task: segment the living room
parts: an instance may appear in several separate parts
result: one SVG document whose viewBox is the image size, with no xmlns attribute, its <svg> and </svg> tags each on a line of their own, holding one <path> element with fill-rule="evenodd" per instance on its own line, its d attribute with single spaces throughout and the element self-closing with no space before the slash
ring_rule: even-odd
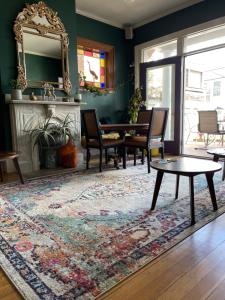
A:
<svg viewBox="0 0 225 300">
<path fill-rule="evenodd" d="M 98 1 L 61 0 L 32 1 L 12 0 L 1 4 L 0 35 L 1 42 L 0 71 L 0 151 L 1 180 L 0 192 L 0 299 L 185 299 L 224 299 L 224 263 L 223 256 L 225 241 L 224 230 L 225 212 L 223 126 L 223 62 L 225 7 L 224 1 L 160 1 L 154 4 L 148 1 L 126 0 L 109 4 Z M 206 130 L 200 123 L 201 112 L 212 112 L 213 116 L 206 114 Z M 215 119 L 216 129 L 210 131 L 211 122 Z M 13 96 L 12 88 L 21 92 Z M 49 56 L 53 47 L 57 49 Z"/>
</svg>

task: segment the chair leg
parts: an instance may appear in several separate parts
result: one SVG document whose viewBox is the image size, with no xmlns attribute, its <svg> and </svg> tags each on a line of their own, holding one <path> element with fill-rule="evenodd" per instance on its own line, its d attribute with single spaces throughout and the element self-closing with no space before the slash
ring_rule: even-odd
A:
<svg viewBox="0 0 225 300">
<path fill-rule="evenodd" d="M 150 166 L 151 156 L 151 152 L 150 154 L 151 150 L 147 149 L 147 163 L 148 169 L 148 173 L 150 173 Z"/>
<path fill-rule="evenodd" d="M 123 149 L 123 168 L 126 169 L 126 160 L 127 150 L 125 146 Z"/>
<path fill-rule="evenodd" d="M 86 156 L 86 169 L 89 169 L 90 153 L 90 149 L 88 148 L 87 147 Z"/>
<path fill-rule="evenodd" d="M 105 152 L 105 163 L 107 166 L 108 162 L 108 149 L 106 147 Z"/>
<path fill-rule="evenodd" d="M 98 149 L 100 150 L 100 154 L 99 167 L 99 172 L 102 172 L 102 148 Z"/>
<path fill-rule="evenodd" d="M 134 166 L 136 166 L 136 158 L 137 150 L 138 149 L 134 148 Z"/>
<path fill-rule="evenodd" d="M 23 175 L 22 175 L 18 160 L 18 158 L 16 157 L 13 159 L 14 165 L 17 171 L 20 178 L 21 183 L 24 184 L 24 182 Z"/>
<path fill-rule="evenodd" d="M 2 162 L 0 162 L 0 174 L 1 182 L 5 181 L 4 180 L 4 177 L 3 166 Z"/>
<path fill-rule="evenodd" d="M 141 160 L 143 166 L 144 164 L 144 149 L 142 149 L 142 157 Z"/>
<path fill-rule="evenodd" d="M 160 147 L 162 148 L 158 148 L 160 149 L 161 159 L 164 159 L 164 147 Z"/>
</svg>

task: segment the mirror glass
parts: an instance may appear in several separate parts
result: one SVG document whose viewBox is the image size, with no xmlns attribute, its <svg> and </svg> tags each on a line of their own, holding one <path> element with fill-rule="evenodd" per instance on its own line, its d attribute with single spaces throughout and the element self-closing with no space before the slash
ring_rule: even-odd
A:
<svg viewBox="0 0 225 300">
<path fill-rule="evenodd" d="M 62 66 L 61 40 L 53 37 L 36 35 L 32 33 L 24 32 L 23 37 L 24 51 L 26 67 L 26 75 L 29 86 L 38 82 L 40 83 L 44 81 L 51 83 L 58 83 L 58 87 L 62 88 L 63 77 Z"/>
</svg>

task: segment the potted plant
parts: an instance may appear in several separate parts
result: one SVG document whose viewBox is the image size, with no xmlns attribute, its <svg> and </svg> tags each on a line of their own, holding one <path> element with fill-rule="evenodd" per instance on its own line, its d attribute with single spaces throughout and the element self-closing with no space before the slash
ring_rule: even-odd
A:
<svg viewBox="0 0 225 300">
<path fill-rule="evenodd" d="M 12 79 L 11 82 L 11 89 L 12 87 L 11 94 L 11 99 L 14 100 L 22 100 L 22 88 L 20 83 L 18 79 Z"/>
<path fill-rule="evenodd" d="M 130 119 L 130 123 L 136 123 L 138 114 L 138 110 L 139 111 L 141 107 L 145 105 L 145 102 L 142 97 L 141 90 L 140 88 L 136 88 L 133 95 L 132 95 L 130 99 L 129 104 L 128 110 Z"/>
<path fill-rule="evenodd" d="M 71 127 L 71 123 L 74 122 L 70 119 L 69 114 L 64 118 L 54 116 L 48 117 L 45 119 L 37 122 L 36 124 L 32 123 L 31 126 L 32 128 L 28 130 L 33 143 L 34 148 L 37 144 L 39 150 L 39 154 L 41 165 L 41 167 L 48 168 L 54 168 L 58 166 L 60 160 L 59 158 L 60 148 L 68 144 L 73 145 L 75 137 L 72 132 Z"/>
</svg>

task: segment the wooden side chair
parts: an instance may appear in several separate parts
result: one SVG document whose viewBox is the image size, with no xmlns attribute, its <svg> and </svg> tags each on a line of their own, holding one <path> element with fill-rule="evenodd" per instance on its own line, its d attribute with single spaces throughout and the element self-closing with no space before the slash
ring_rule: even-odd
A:
<svg viewBox="0 0 225 300">
<path fill-rule="evenodd" d="M 161 155 L 162 160 L 164 157 L 164 139 L 166 128 L 167 121 L 168 117 L 168 113 L 169 109 L 167 108 L 152 108 L 149 124 L 148 131 L 146 135 L 135 136 L 126 138 L 123 144 L 124 149 L 123 154 L 123 167 L 126 168 L 126 153 L 127 147 L 135 148 L 140 148 L 142 151 L 145 150 L 147 151 L 147 155 L 148 173 L 150 173 L 150 163 L 152 156 L 150 151 L 154 148 L 159 148 Z"/>
<path fill-rule="evenodd" d="M 86 166 L 87 170 L 89 168 L 90 154 L 90 148 L 99 149 L 100 154 L 99 167 L 99 171 L 102 172 L 102 162 L 103 150 L 106 150 L 110 148 L 114 148 L 114 149 L 123 144 L 123 139 L 119 138 L 115 139 L 106 139 L 108 138 L 103 139 L 101 130 L 99 128 L 97 117 L 95 109 L 90 109 L 88 110 L 82 110 L 81 113 L 83 123 L 84 127 L 86 143 L 85 145 L 87 153 L 86 158 Z M 106 158 L 106 163 L 107 161 L 107 156 Z"/>
<path fill-rule="evenodd" d="M 137 120 L 137 124 L 149 124 L 151 116 L 152 110 L 139 110 L 138 113 Z M 144 130 L 136 130 L 135 134 L 139 136 L 146 136 L 148 132 L 147 130 L 143 131 Z M 144 163 L 144 149 L 141 149 L 142 154 L 142 158 L 141 159 L 143 165 Z M 137 152 L 135 148 L 134 153 L 134 165 L 136 165 L 136 156 Z"/>
<path fill-rule="evenodd" d="M 0 173 L 1 181 L 5 180 L 4 179 L 3 164 L 8 160 L 13 160 L 14 165 L 19 176 L 21 183 L 24 184 L 24 180 L 23 177 L 19 164 L 18 160 L 19 154 L 15 152 L 0 152 Z"/>
</svg>

